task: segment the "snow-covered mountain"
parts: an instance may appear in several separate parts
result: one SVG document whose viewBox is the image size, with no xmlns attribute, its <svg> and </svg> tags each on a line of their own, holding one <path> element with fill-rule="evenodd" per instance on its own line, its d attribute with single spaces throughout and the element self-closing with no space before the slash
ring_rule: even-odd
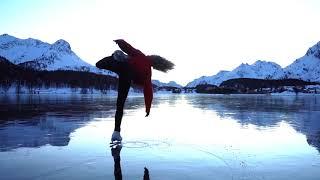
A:
<svg viewBox="0 0 320 180">
<path fill-rule="evenodd" d="M 302 57 L 296 60 L 290 65 L 285 68 L 284 69 L 285 75 L 286 77 L 295 78 L 301 79 L 307 81 L 311 81 L 320 82 L 320 42 L 308 49 L 307 53 Z"/>
<path fill-rule="evenodd" d="M 296 60 L 291 64 L 285 68 L 281 68 L 281 66 L 273 62 L 270 62 L 258 60 L 253 65 L 246 64 L 242 64 L 233 70 L 231 71 L 221 71 L 215 75 L 211 76 L 203 76 L 188 83 L 186 87 L 194 87 L 200 84 L 207 84 L 220 85 L 224 81 L 229 79 L 240 78 L 246 78 L 269 79 L 273 79 L 292 78 L 299 79 L 307 81 L 311 81 L 320 82 L 320 42 L 310 48 L 304 56 Z"/>
<path fill-rule="evenodd" d="M 109 71 L 99 69 L 87 63 L 77 56 L 72 50 L 69 43 L 66 41 L 61 39 L 52 44 L 47 43 L 39 40 L 30 38 L 26 39 L 21 39 L 11 36 L 7 34 L 2 34 L 4 35 L 0 35 L 0 56 L 4 57 L 10 61 L 15 64 L 33 68 L 39 70 L 63 70 L 86 71 L 91 72 L 99 74 L 103 74 L 115 76 L 115 74 Z"/>
<path fill-rule="evenodd" d="M 200 84 L 209 84 L 218 85 L 223 82 L 226 78 L 224 77 L 229 73 L 231 72 L 229 71 L 222 71 L 218 72 L 216 75 L 208 76 L 203 76 L 192 81 L 187 84 L 186 87 L 195 87 Z"/>
<path fill-rule="evenodd" d="M 182 86 L 178 84 L 174 81 L 171 81 L 167 83 L 160 82 L 159 80 L 152 80 L 152 83 L 157 86 L 160 87 L 174 87 L 181 88 Z"/>
<path fill-rule="evenodd" d="M 270 79 L 274 77 L 276 75 L 283 75 L 283 71 L 280 65 L 276 64 L 276 63 L 258 60 L 258 61 L 251 65 L 247 64 L 242 64 L 233 70 L 231 71 L 221 71 L 215 75 L 211 76 L 203 76 L 187 84 L 187 87 L 194 87 L 200 84 L 208 84 L 219 85 L 224 81 L 229 79 L 240 78 L 251 78 L 266 79 Z"/>
</svg>

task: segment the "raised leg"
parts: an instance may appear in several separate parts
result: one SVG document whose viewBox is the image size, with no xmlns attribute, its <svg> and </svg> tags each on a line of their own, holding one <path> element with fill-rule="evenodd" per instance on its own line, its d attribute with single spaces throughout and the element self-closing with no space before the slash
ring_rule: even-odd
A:
<svg viewBox="0 0 320 180">
<path fill-rule="evenodd" d="M 121 74 L 125 67 L 124 67 L 126 63 L 118 61 L 113 58 L 113 56 L 110 56 L 106 57 L 96 63 L 96 67 L 100 69 L 105 69 L 113 72 L 119 74 L 117 75 Z"/>
</svg>

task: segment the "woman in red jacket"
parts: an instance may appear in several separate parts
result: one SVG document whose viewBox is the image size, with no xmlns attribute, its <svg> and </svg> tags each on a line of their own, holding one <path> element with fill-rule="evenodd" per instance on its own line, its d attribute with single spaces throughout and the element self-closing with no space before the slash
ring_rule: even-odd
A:
<svg viewBox="0 0 320 180">
<path fill-rule="evenodd" d="M 146 118 L 149 114 L 153 97 L 153 92 L 151 78 L 152 73 L 151 70 L 151 66 L 156 69 L 165 72 L 173 68 L 174 64 L 167 60 L 159 56 L 155 55 L 147 56 L 143 54 L 140 50 L 134 48 L 128 43 L 122 39 L 114 40 L 118 45 L 122 51 L 117 50 L 111 55 L 113 56 L 106 57 L 96 63 L 96 67 L 102 69 L 106 69 L 114 72 L 118 74 L 119 78 L 118 88 L 117 107 L 115 117 L 115 126 L 114 131 L 112 135 L 111 141 L 121 141 L 122 139 L 120 133 L 121 129 L 120 127 L 123 114 L 123 110 L 126 99 L 132 82 L 137 85 L 142 86 L 143 88 L 145 102 L 146 114 Z M 126 54 L 122 53 L 125 52 Z"/>
</svg>

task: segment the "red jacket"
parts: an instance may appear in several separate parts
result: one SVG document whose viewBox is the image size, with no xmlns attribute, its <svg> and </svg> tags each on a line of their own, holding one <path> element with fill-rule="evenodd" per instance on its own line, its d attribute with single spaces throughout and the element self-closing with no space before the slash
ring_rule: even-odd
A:
<svg viewBox="0 0 320 180">
<path fill-rule="evenodd" d="M 119 40 L 115 40 L 116 44 L 117 43 L 121 50 L 128 54 L 129 58 L 129 60 L 128 61 L 134 73 L 133 82 L 138 85 L 143 86 L 144 95 L 146 111 L 147 115 L 150 113 L 150 110 L 153 97 L 153 92 L 151 78 L 152 73 L 151 70 L 151 60 L 139 50 L 134 48 L 130 44 L 125 41 L 121 39 Z"/>
</svg>

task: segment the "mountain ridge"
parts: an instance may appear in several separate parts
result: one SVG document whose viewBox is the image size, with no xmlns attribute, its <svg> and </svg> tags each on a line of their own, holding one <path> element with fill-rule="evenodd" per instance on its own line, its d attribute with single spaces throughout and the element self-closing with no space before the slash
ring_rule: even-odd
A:
<svg viewBox="0 0 320 180">
<path fill-rule="evenodd" d="M 110 71 L 105 70 L 101 70 L 83 60 L 74 53 L 70 45 L 66 40 L 60 39 L 55 42 L 51 44 L 44 42 L 40 40 L 31 38 L 23 39 L 17 38 L 13 36 L 6 34 L 2 34 L 0 37 L 0 56 L 4 57 L 14 64 L 35 69 L 36 70 L 47 70 L 51 71 L 56 70 L 64 70 L 85 71 L 92 72 L 98 74 L 102 74 L 107 75 L 116 76 L 116 74 Z"/>
<path fill-rule="evenodd" d="M 305 81 L 309 81 L 320 82 L 320 41 L 308 49 L 305 55 L 297 59 L 289 65 L 283 68 L 275 62 L 259 60 L 250 65 L 246 63 L 243 63 L 231 71 L 220 71 L 216 74 L 211 76 L 203 76 L 199 78 L 195 79 L 187 84 L 186 87 L 194 87 L 201 84 L 210 84 L 219 86 L 222 82 L 230 79 L 243 78 L 269 79 L 285 79 L 289 78 L 300 79 Z"/>
<path fill-rule="evenodd" d="M 178 84 L 174 81 L 170 81 L 167 83 L 162 82 L 158 80 L 152 80 L 152 83 L 157 86 L 160 87 L 173 87 L 180 88 L 184 87 L 182 86 L 179 84 Z"/>
</svg>

